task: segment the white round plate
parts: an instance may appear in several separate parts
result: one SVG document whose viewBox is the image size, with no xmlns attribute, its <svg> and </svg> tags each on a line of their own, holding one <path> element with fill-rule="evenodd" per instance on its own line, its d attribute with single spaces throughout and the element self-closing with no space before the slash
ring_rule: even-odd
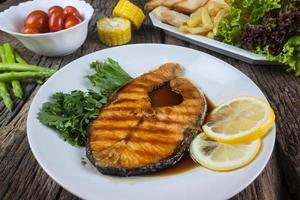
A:
<svg viewBox="0 0 300 200">
<path fill-rule="evenodd" d="M 116 177 L 101 175 L 88 164 L 83 166 L 80 162 L 81 157 L 85 157 L 85 149 L 72 146 L 65 142 L 57 135 L 56 131 L 41 124 L 37 118 L 37 114 L 41 108 L 43 103 L 49 100 L 52 94 L 60 91 L 67 92 L 73 90 L 86 90 L 92 87 L 85 76 L 90 72 L 89 63 L 96 60 L 103 60 L 109 57 L 119 62 L 122 67 L 134 78 L 166 62 L 177 62 L 182 64 L 185 70 L 184 75 L 196 83 L 215 104 L 219 104 L 233 97 L 244 95 L 256 96 L 266 98 L 258 87 L 246 76 L 230 65 L 212 56 L 195 50 L 176 46 L 159 44 L 137 44 L 105 49 L 82 57 L 70 63 L 56 73 L 40 88 L 31 105 L 27 120 L 27 131 L 29 143 L 34 156 L 46 172 L 59 184 L 72 193 L 84 199 L 123 200 L 141 199 L 146 200 L 163 200 L 170 199 L 174 200 L 193 199 L 227 199 L 235 195 L 249 185 L 260 173 L 268 162 L 273 149 L 275 138 L 275 126 L 263 140 L 263 147 L 259 154 L 253 162 L 247 166 L 231 172 L 219 172 L 211 171 L 200 166 L 186 172 L 168 176 L 156 176 Z"/>
</svg>

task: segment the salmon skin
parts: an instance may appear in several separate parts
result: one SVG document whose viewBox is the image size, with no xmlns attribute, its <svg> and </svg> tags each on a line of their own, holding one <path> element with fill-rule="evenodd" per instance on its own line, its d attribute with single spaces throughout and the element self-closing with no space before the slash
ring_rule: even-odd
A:
<svg viewBox="0 0 300 200">
<path fill-rule="evenodd" d="M 87 149 L 87 156 L 92 163 L 101 173 L 119 176 L 127 176 L 147 174 L 159 171 L 174 165 L 179 161 L 188 147 L 191 141 L 199 131 L 204 119 L 207 109 L 207 104 L 203 92 L 194 85 L 188 79 L 181 76 L 182 72 L 181 66 L 176 63 L 167 63 L 162 65 L 157 69 L 144 74 L 130 81 L 114 93 L 110 98 L 108 102 L 101 110 L 97 118 L 90 124 L 88 132 Z M 182 95 L 182 103 L 172 106 L 152 107 L 149 92 L 154 88 L 168 82 L 171 88 Z"/>
</svg>

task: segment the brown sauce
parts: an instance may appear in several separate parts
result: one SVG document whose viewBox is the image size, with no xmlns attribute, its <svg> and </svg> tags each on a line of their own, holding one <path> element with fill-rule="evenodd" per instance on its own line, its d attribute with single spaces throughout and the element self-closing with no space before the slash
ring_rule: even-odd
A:
<svg viewBox="0 0 300 200">
<path fill-rule="evenodd" d="M 189 153 L 185 153 L 184 157 L 175 165 L 164 170 L 153 174 L 151 175 L 156 176 L 167 176 L 174 175 L 185 172 L 189 171 L 193 169 L 194 169 L 200 165 L 196 163 L 190 158 L 190 157 Z"/>
<path fill-rule="evenodd" d="M 207 117 L 210 112 L 213 111 L 216 106 L 214 104 L 208 97 L 206 97 L 207 105 L 207 114 L 205 119 L 204 122 L 205 123 L 209 121 L 209 118 Z"/>
<path fill-rule="evenodd" d="M 84 157 L 81 157 L 80 163 L 83 165 L 86 165 L 87 163 Z"/>
<path fill-rule="evenodd" d="M 209 113 L 216 107 L 214 103 L 206 96 L 207 106 L 207 113 Z"/>
<path fill-rule="evenodd" d="M 153 91 L 149 92 L 149 96 L 151 100 L 151 103 L 152 107 L 174 106 L 179 104 L 182 103 L 183 99 L 182 95 L 172 90 L 172 89 L 169 82 L 159 86 L 160 87 L 154 89 Z"/>
<path fill-rule="evenodd" d="M 164 170 L 153 174 L 150 176 L 168 176 L 186 172 L 196 168 L 197 167 L 201 166 L 200 165 L 193 161 L 190 156 L 188 152 L 187 152 L 181 160 L 180 162 L 175 165 Z M 214 104 L 210 99 L 206 97 L 207 105 L 207 113 L 211 112 L 216 106 Z"/>
<path fill-rule="evenodd" d="M 172 90 L 172 89 L 169 82 L 166 83 L 150 92 L 149 91 L 149 96 L 151 100 L 151 103 L 152 107 L 174 106 L 179 104 L 182 103 L 183 99 L 182 95 Z M 190 157 L 189 153 L 187 152 L 184 156 L 177 164 L 162 171 L 152 174 L 150 175 L 153 176 L 167 176 L 174 175 L 192 170 L 200 165 L 194 162 Z M 207 105 L 207 113 L 211 112 L 215 107 L 213 103 L 210 99 L 206 97 Z"/>
</svg>

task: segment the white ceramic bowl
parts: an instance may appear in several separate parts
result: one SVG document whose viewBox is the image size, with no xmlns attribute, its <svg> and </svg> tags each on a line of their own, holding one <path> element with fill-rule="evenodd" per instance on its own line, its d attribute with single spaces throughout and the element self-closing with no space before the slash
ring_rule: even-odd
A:
<svg viewBox="0 0 300 200">
<path fill-rule="evenodd" d="M 88 24 L 93 14 L 94 10 L 91 5 L 81 0 L 34 0 L 32 1 L 25 2 L 15 6 L 13 6 L 6 10 L 0 13 L 0 30 L 1 30 L 10 34 L 17 38 L 24 46 L 33 52 L 40 55 L 51 56 L 63 56 L 71 53 L 78 49 L 84 42 L 87 36 L 88 30 Z M 81 23 L 73 27 L 60 31 L 51 33 L 33 34 L 24 34 L 20 33 L 21 28 L 23 27 L 24 21 L 27 15 L 31 12 L 35 10 L 42 10 L 46 12 L 50 7 L 56 5 L 63 7 L 70 5 L 76 7 L 84 19 Z"/>
</svg>

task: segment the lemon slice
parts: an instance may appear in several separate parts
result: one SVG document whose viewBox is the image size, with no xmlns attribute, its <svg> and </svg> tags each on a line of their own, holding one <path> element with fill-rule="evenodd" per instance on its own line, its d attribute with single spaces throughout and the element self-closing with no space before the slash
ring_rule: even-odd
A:
<svg viewBox="0 0 300 200">
<path fill-rule="evenodd" d="M 215 140 L 219 142 L 228 143 L 234 143 L 247 142 L 252 141 L 259 138 L 263 136 L 271 129 L 274 124 L 275 120 L 274 112 L 268 103 L 265 101 L 255 97 L 243 96 L 245 97 L 237 97 L 230 100 L 220 105 L 213 110 L 208 116 L 207 121 L 203 127 L 202 127 L 206 135 L 210 138 Z"/>
<path fill-rule="evenodd" d="M 261 139 L 258 139 L 248 143 L 232 144 L 228 144 L 220 143 L 216 141 L 209 139 L 203 132 L 195 137 L 190 146 L 190 154 L 193 160 L 198 163 L 207 168 L 218 171 L 226 171 L 236 169 L 244 166 L 251 162 L 255 158 L 258 153 L 260 149 L 262 144 Z"/>
</svg>

